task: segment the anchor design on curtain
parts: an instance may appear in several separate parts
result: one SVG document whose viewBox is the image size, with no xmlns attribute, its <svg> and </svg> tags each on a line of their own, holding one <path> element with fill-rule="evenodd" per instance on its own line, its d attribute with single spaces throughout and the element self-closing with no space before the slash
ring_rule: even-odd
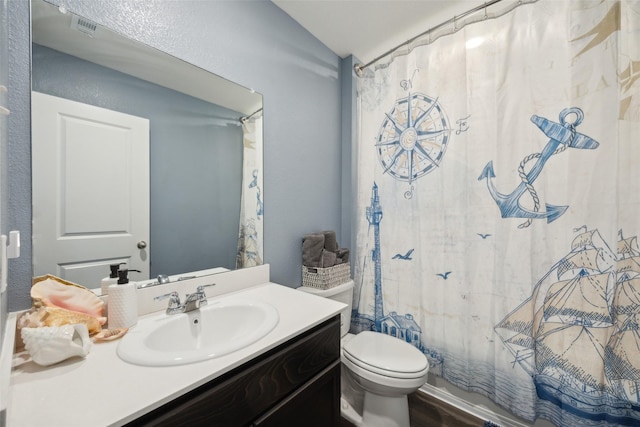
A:
<svg viewBox="0 0 640 427">
<path fill-rule="evenodd" d="M 580 108 L 574 107 L 562 110 L 559 116 L 560 123 L 553 122 L 545 118 L 533 115 L 530 120 L 550 139 L 541 152 L 531 155 L 524 159 L 519 168 L 519 172 L 522 181 L 510 194 L 504 194 L 497 191 L 492 180 L 495 176 L 492 160 L 487 164 L 477 180 L 481 180 L 486 178 L 489 191 L 499 208 L 503 218 L 527 218 L 526 222 L 519 225 L 519 229 L 530 226 L 532 219 L 542 219 L 546 217 L 548 224 L 560 217 L 569 206 L 560 206 L 547 204 L 544 212 L 539 211 L 539 201 L 537 193 L 533 186 L 534 181 L 538 178 L 544 166 L 551 156 L 569 148 L 586 149 L 594 149 L 598 147 L 599 143 L 586 135 L 576 132 L 575 128 L 583 121 L 584 115 Z M 534 209 L 530 210 L 522 207 L 519 201 L 525 192 L 529 192 L 534 201 Z M 524 173 L 524 164 L 537 157 L 536 162 L 529 172 Z M 571 122 L 566 119 L 570 115 L 575 115 L 575 121 Z"/>
</svg>

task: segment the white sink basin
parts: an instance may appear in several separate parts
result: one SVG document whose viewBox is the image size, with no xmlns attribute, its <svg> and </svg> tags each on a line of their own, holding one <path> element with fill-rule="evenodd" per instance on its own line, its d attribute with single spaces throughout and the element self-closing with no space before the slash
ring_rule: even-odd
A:
<svg viewBox="0 0 640 427">
<path fill-rule="evenodd" d="M 263 302 L 240 298 L 229 297 L 218 300 L 210 300 L 209 304 L 191 312 L 172 315 L 160 314 L 140 320 L 122 339 L 117 348 L 117 355 L 126 362 L 147 366 L 169 366 L 187 364 L 222 356 L 243 348 L 255 342 L 267 334 L 275 327 L 279 320 L 278 312 L 274 307 Z"/>
</svg>

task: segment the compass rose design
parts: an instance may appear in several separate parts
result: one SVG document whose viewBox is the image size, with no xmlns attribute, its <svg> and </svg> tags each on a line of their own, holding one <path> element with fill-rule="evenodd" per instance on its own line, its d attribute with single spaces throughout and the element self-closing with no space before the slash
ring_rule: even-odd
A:
<svg viewBox="0 0 640 427">
<path fill-rule="evenodd" d="M 388 173 L 398 180 L 410 183 L 435 169 L 441 162 L 449 142 L 451 129 L 445 112 L 437 99 L 420 93 L 409 93 L 407 97 L 397 100 L 390 112 L 386 113 L 377 137 L 376 144 L 379 160 L 384 169 L 384 173 Z"/>
</svg>

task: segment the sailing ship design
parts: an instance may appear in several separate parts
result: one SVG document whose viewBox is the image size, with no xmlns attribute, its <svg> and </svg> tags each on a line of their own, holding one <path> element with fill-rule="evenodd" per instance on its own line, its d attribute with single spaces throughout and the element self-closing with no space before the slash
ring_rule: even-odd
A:
<svg viewBox="0 0 640 427">
<path fill-rule="evenodd" d="M 496 333 L 521 367 L 532 377 L 538 396 L 578 416 L 595 421 L 605 420 L 623 425 L 638 425 L 640 421 L 640 332 L 638 322 L 640 318 L 640 251 L 636 236 L 624 238 L 620 230 L 616 254 L 612 251 L 597 229 L 589 230 L 584 225 L 572 242 L 570 252 L 556 263 L 536 284 L 531 295 L 494 327 Z"/>
</svg>

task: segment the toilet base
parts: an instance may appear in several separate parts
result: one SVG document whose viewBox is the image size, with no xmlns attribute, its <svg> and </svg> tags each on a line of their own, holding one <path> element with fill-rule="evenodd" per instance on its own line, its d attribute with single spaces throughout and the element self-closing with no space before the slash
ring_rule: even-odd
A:
<svg viewBox="0 0 640 427">
<path fill-rule="evenodd" d="M 364 401 L 364 406 L 362 418 L 362 427 L 409 427 L 410 425 L 408 402 L 407 396 L 405 395 L 394 397 L 384 396 L 380 396 L 369 392 L 365 392 Z"/>
<path fill-rule="evenodd" d="M 361 416 L 348 402 L 343 396 L 341 399 L 341 416 L 357 427 L 410 427 L 410 422 L 407 396 L 394 397 L 380 396 L 366 392 L 365 395 L 363 415 Z"/>
<path fill-rule="evenodd" d="M 343 397 L 341 397 L 340 408 L 341 416 L 357 427 L 362 427 L 362 417 L 358 413 L 347 400 Z"/>
</svg>

